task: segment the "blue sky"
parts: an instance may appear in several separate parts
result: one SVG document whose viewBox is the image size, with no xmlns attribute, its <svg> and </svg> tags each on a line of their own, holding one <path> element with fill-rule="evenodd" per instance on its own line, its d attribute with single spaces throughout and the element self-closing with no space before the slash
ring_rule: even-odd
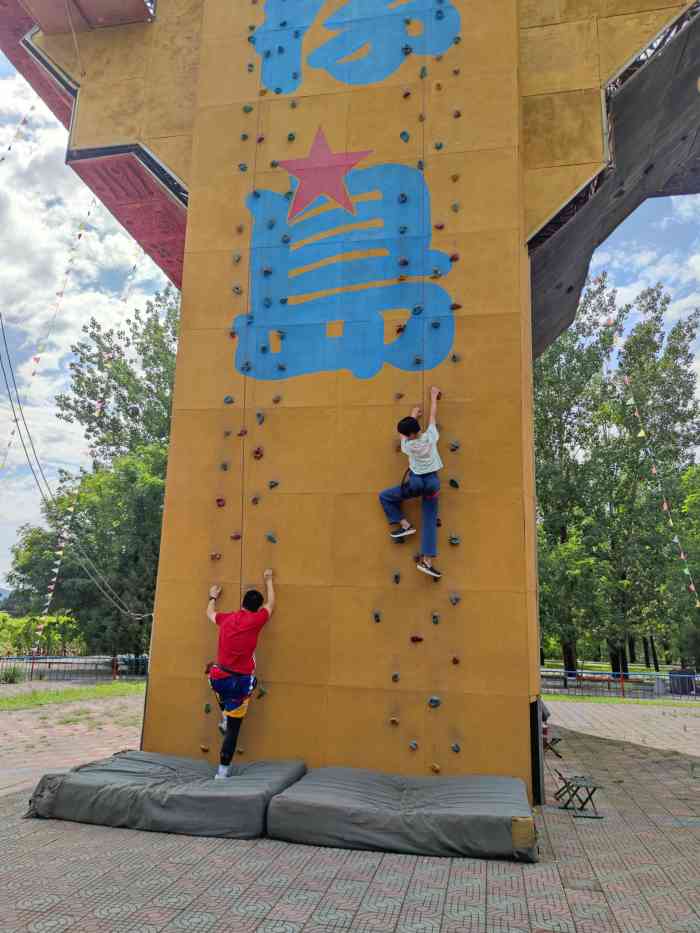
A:
<svg viewBox="0 0 700 933">
<path fill-rule="evenodd" d="M 10 344 L 28 422 L 48 478 L 55 478 L 60 468 L 75 469 L 89 461 L 80 428 L 57 421 L 54 396 L 66 387 L 71 344 L 79 339 L 81 326 L 94 314 L 106 327 L 118 323 L 132 308 L 140 305 L 166 282 L 162 274 L 100 204 L 93 208 L 89 227 L 75 255 L 68 289 L 52 324 L 53 310 L 78 228 L 90 207 L 92 195 L 65 164 L 67 134 L 0 53 L 0 156 L 4 152 L 22 118 L 34 104 L 25 139 L 19 140 L 0 168 L 0 242 L 2 249 L 0 284 L 3 314 L 9 326 Z M 633 300 L 640 290 L 661 280 L 674 298 L 668 315 L 674 319 L 700 304 L 700 196 L 647 201 L 602 245 L 594 257 L 592 272 L 607 270 L 622 303 Z M 0 474 L 0 587 L 11 561 L 10 549 L 21 523 L 40 520 L 39 495 L 16 443 L 11 448 L 6 467 Z M 0 464 L 4 458 L 12 424 L 4 386 L 0 384 Z M 135 262 L 138 270 L 125 296 L 126 281 Z M 37 355 L 36 345 L 44 339 L 47 347 Z M 31 361 L 34 354 L 41 357 L 38 367 Z"/>
</svg>

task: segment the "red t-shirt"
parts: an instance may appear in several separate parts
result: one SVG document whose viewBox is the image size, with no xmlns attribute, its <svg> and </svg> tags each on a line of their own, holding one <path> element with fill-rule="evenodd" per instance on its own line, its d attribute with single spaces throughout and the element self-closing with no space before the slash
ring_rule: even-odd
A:
<svg viewBox="0 0 700 933">
<path fill-rule="evenodd" d="M 231 671 L 243 674 L 252 674 L 255 670 L 255 650 L 260 631 L 270 617 L 269 611 L 264 608 L 255 613 L 242 609 L 234 613 L 216 613 L 215 621 L 219 629 L 217 663 Z"/>
</svg>

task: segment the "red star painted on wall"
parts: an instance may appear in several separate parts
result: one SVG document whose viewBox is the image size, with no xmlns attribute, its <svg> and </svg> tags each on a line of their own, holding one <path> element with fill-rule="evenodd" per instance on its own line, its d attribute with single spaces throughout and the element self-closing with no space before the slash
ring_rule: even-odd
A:
<svg viewBox="0 0 700 933">
<path fill-rule="evenodd" d="M 345 177 L 351 169 L 370 154 L 373 150 L 335 153 L 331 151 L 322 128 L 319 128 L 309 154 L 305 159 L 282 160 L 278 163 L 299 180 L 299 184 L 289 214 L 290 219 L 301 212 L 319 197 L 325 195 L 349 212 L 355 214 L 356 210 L 345 185 Z"/>
</svg>

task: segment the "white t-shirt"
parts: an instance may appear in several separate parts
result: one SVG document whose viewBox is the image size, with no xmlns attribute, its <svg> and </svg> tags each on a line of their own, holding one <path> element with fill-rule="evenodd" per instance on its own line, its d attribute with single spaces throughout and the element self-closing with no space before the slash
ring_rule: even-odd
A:
<svg viewBox="0 0 700 933">
<path fill-rule="evenodd" d="M 413 439 L 401 438 L 401 449 L 409 458 L 409 468 L 415 475 L 422 475 L 442 469 L 443 465 L 437 449 L 437 443 L 439 439 L 439 432 L 434 424 L 430 424 L 426 431 L 417 438 Z"/>
</svg>

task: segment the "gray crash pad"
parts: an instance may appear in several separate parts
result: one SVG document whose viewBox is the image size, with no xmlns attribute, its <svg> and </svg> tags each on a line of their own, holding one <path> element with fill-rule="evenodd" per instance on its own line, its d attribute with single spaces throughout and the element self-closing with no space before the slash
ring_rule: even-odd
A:
<svg viewBox="0 0 700 933">
<path fill-rule="evenodd" d="M 299 781 L 272 799 L 268 811 L 268 834 L 273 838 L 316 845 L 440 856 L 460 856 L 537 861 L 537 852 L 534 822 L 524 783 L 519 779 L 495 776 L 423 777 L 411 778 L 360 769 L 342 768 L 324 768 L 311 771 Z"/>
<path fill-rule="evenodd" d="M 208 763 L 185 758 L 133 751 L 128 751 L 75 768 L 69 772 L 44 775 L 34 791 L 27 816 L 69 820 L 108 826 L 193 835 L 244 839 L 265 835 L 267 807 L 271 798 L 304 775 L 306 768 L 302 761 L 259 761 L 232 767 L 231 779 L 220 781 L 213 780 L 216 769 Z"/>
</svg>

